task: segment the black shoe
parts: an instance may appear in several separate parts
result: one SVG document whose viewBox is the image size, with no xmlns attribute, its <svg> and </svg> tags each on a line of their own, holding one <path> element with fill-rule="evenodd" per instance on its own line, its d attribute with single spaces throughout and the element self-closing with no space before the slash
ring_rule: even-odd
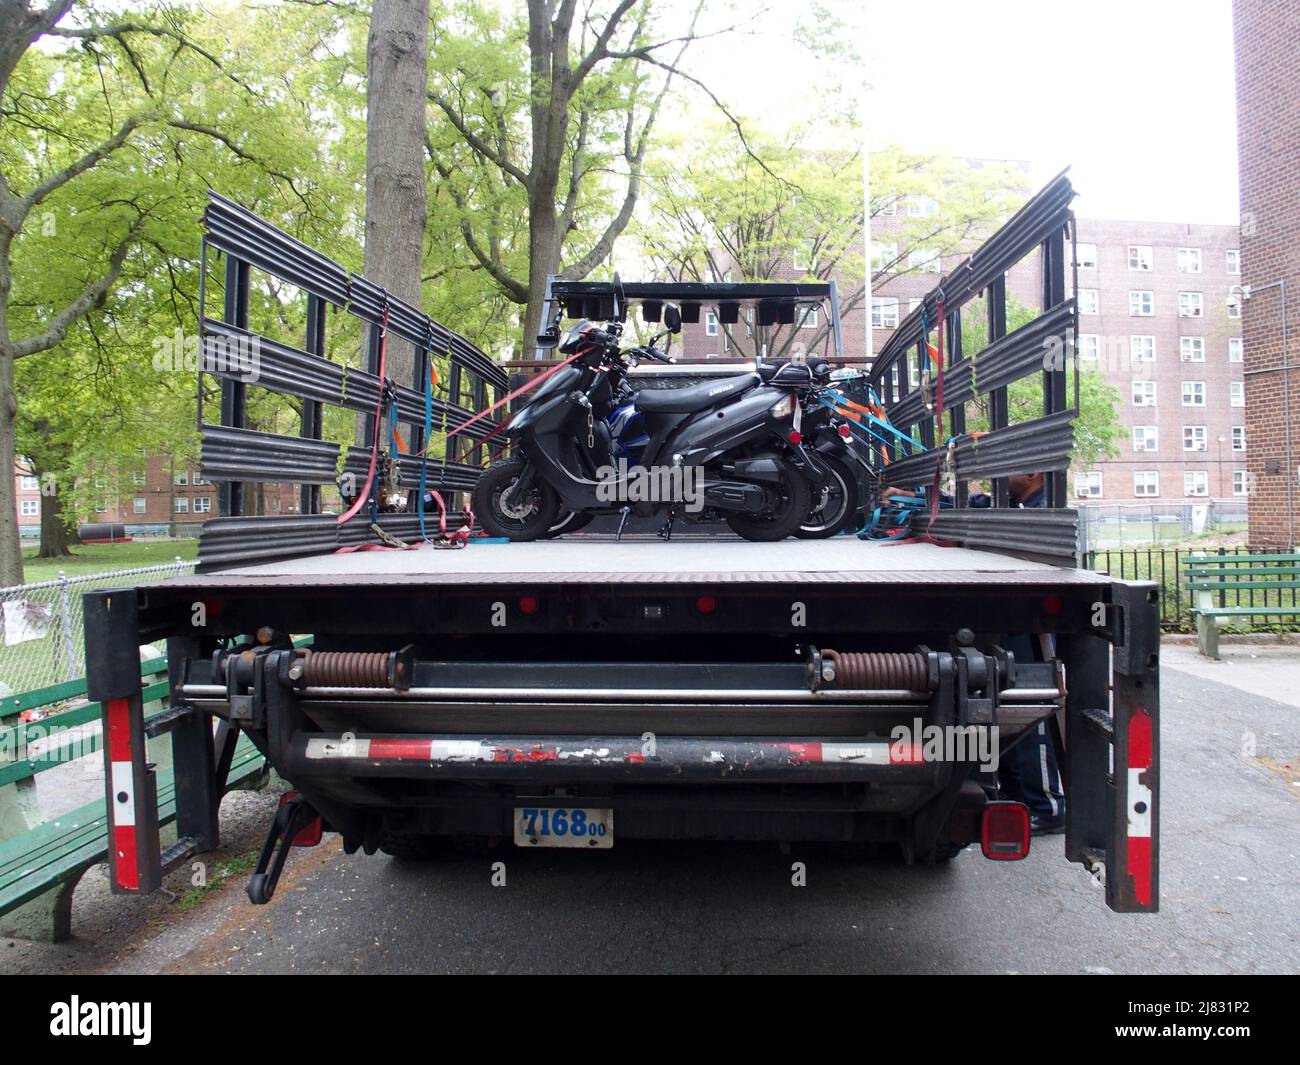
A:
<svg viewBox="0 0 1300 1065">
<path fill-rule="evenodd" d="M 1031 836 L 1053 835 L 1063 833 L 1065 829 L 1065 821 L 1063 816 L 1055 818 L 1040 817 L 1032 814 L 1030 820 Z"/>
</svg>

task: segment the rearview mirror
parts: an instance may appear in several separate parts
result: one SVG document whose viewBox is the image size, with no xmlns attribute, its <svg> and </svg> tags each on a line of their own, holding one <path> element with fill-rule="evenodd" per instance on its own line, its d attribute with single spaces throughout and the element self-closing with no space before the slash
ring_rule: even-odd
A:
<svg viewBox="0 0 1300 1065">
<path fill-rule="evenodd" d="M 681 332 L 682 318 L 679 306 L 672 304 L 668 304 L 664 307 L 663 314 L 664 324 L 668 332 L 672 334 L 677 334 Z"/>
</svg>

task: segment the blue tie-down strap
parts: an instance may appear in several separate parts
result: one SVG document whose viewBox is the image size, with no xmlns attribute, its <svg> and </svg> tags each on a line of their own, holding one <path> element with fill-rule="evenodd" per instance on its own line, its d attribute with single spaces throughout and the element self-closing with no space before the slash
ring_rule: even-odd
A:
<svg viewBox="0 0 1300 1065">
<path fill-rule="evenodd" d="M 924 492 L 912 497 L 894 497 L 874 509 L 870 518 L 856 534 L 860 539 L 886 541 L 901 540 L 911 535 L 911 523 L 916 514 L 926 514 L 928 507 Z M 952 500 L 940 495 L 940 509 L 950 509 L 953 505 Z"/>
</svg>

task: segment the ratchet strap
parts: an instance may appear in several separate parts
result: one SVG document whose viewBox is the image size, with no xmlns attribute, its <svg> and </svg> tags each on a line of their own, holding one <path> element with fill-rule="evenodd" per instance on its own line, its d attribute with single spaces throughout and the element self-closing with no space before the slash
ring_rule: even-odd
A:
<svg viewBox="0 0 1300 1065">
<path fill-rule="evenodd" d="M 365 503 L 373 488 L 377 462 L 385 389 L 385 376 L 387 337 L 389 316 L 389 307 L 386 293 L 383 298 L 382 317 L 380 329 L 378 376 L 380 380 L 373 426 L 371 449 L 367 476 L 364 488 L 356 497 L 352 505 L 338 519 L 338 524 L 345 523 L 357 514 Z"/>
</svg>

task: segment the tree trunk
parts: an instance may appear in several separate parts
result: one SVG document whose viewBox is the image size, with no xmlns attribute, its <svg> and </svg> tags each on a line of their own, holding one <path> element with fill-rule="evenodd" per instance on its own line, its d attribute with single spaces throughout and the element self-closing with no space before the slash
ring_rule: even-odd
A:
<svg viewBox="0 0 1300 1065">
<path fill-rule="evenodd" d="M 16 459 L 14 443 L 16 427 L 17 403 L 14 388 L 14 359 L 6 353 L 0 351 L 0 587 L 20 584 L 24 581 L 17 510 L 15 471 Z"/>
<path fill-rule="evenodd" d="M 366 171 L 365 277 L 418 309 L 421 305 L 421 272 L 427 203 L 424 173 L 425 116 L 428 54 L 428 0 L 373 0 L 367 51 L 367 148 Z M 400 385 L 413 385 L 413 354 L 408 344 L 388 345 L 386 374 Z"/>
<path fill-rule="evenodd" d="M 40 545 L 38 557 L 44 559 L 61 559 L 71 557 L 70 546 L 79 541 L 74 531 L 69 528 L 62 504 L 63 497 L 61 493 L 55 492 L 41 497 Z"/>
<path fill-rule="evenodd" d="M 559 271 L 561 255 L 559 225 L 555 212 L 552 185 L 552 197 L 548 203 L 544 194 L 530 196 L 529 266 L 528 301 L 526 308 L 520 358 L 532 358 L 535 352 L 537 337 L 543 324 L 541 319 L 548 275 Z"/>
</svg>

